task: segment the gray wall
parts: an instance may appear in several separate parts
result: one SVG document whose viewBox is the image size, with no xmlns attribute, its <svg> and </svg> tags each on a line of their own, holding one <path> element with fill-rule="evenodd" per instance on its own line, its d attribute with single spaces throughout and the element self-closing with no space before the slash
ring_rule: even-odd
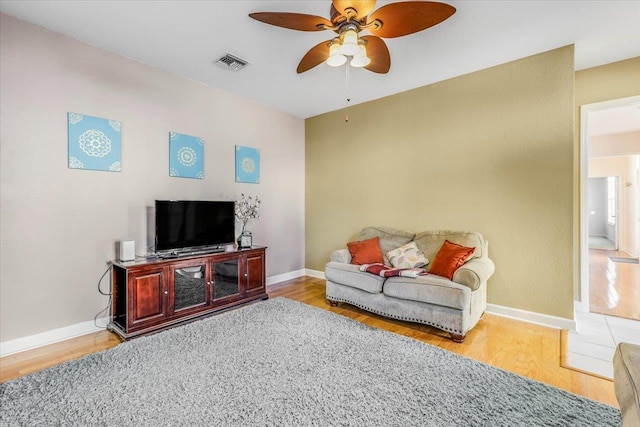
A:
<svg viewBox="0 0 640 427">
<path fill-rule="evenodd" d="M 599 236 L 603 237 L 607 235 L 606 225 L 607 221 L 607 185 L 606 178 L 588 178 L 588 209 L 589 215 L 588 219 L 589 223 L 589 236 Z"/>
<path fill-rule="evenodd" d="M 114 241 L 128 237 L 136 238 L 137 253 L 145 253 L 146 209 L 156 199 L 236 200 L 242 192 L 259 195 L 263 201 L 261 219 L 249 223 L 255 243 L 268 245 L 267 272 L 268 277 L 304 268 L 304 120 L 179 77 L 4 15 L 1 16 L 0 99 L 0 180 L 1 190 L 0 241 L 0 342 L 89 321 L 107 304 L 107 298 L 97 294 L 97 281 L 114 255 Z M 73 170 L 67 168 L 67 111 L 122 121 L 122 173 Z M 171 130 L 205 138 L 205 180 L 198 180 L 168 177 L 168 134 Z M 239 144 L 261 149 L 261 184 L 234 183 L 234 145 Z"/>
</svg>

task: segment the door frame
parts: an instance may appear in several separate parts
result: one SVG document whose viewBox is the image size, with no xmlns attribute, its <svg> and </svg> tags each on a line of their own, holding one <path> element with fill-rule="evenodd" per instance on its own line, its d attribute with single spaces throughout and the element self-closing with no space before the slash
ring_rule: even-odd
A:
<svg viewBox="0 0 640 427">
<path fill-rule="evenodd" d="M 608 177 L 607 178 L 614 178 L 615 206 L 615 212 L 614 235 L 614 247 L 616 251 L 620 251 L 620 202 L 621 196 L 620 181 L 620 175 Z M 607 194 L 608 197 L 608 191 Z"/>
<path fill-rule="evenodd" d="M 588 154 L 589 114 L 593 112 L 640 103 L 640 96 L 629 97 L 589 104 L 580 105 L 580 163 L 579 167 L 580 185 L 580 234 L 579 238 L 580 242 L 580 269 L 580 303 L 575 305 L 577 309 L 583 312 L 589 312 L 589 261 L 588 216 L 587 196 L 588 184 Z"/>
</svg>

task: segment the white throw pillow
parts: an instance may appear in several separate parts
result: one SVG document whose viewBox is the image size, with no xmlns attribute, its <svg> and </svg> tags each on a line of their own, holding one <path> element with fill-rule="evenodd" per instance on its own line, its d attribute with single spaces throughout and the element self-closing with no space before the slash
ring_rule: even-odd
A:
<svg viewBox="0 0 640 427">
<path fill-rule="evenodd" d="M 390 251 L 385 254 L 394 268 L 413 268 L 422 267 L 428 264 L 429 261 L 421 250 L 417 248 L 416 243 L 412 241 L 405 245 Z"/>
</svg>

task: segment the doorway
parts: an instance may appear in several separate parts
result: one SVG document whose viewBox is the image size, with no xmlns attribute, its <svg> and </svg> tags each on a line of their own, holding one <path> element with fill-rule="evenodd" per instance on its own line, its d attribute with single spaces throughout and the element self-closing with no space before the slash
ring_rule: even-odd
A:
<svg viewBox="0 0 640 427">
<path fill-rule="evenodd" d="M 600 177 L 590 177 L 588 179 L 588 198 L 587 202 L 589 215 L 588 220 L 588 227 L 589 249 L 612 250 L 618 250 L 618 208 L 617 204 L 618 180 L 618 176 Z"/>
<path fill-rule="evenodd" d="M 581 197 L 580 252 L 580 279 L 581 301 L 577 306 L 580 311 L 597 313 L 631 319 L 640 320 L 640 266 L 638 260 L 640 240 L 640 96 L 581 106 L 581 150 L 580 193 Z"/>
</svg>

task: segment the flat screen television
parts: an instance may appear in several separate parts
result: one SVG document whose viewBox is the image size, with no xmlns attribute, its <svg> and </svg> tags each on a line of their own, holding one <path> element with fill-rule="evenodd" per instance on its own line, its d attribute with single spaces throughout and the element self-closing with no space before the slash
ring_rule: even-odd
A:
<svg viewBox="0 0 640 427">
<path fill-rule="evenodd" d="M 233 243 L 235 239 L 235 219 L 234 215 L 235 201 L 191 201 L 155 200 L 155 249 L 156 253 L 169 252 L 177 252 L 208 247 L 216 247 Z"/>
</svg>

